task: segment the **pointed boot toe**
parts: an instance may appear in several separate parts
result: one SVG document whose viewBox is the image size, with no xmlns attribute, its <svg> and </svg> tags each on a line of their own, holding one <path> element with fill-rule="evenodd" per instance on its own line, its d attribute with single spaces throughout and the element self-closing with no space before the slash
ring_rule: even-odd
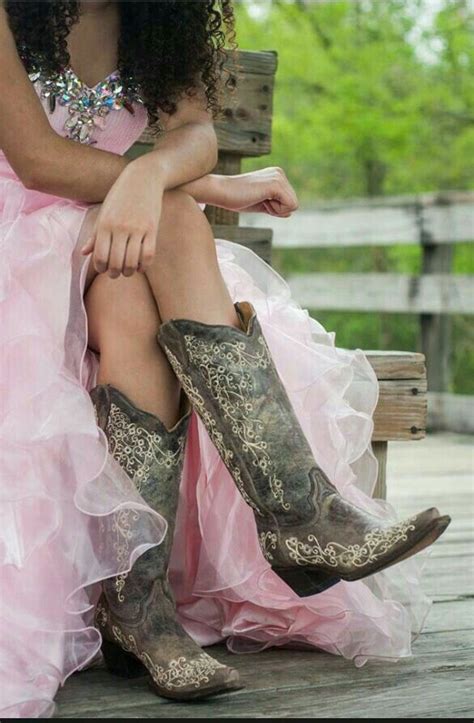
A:
<svg viewBox="0 0 474 723">
<path fill-rule="evenodd" d="M 430 508 L 420 513 L 393 525 L 377 530 L 375 534 L 380 534 L 379 548 L 372 548 L 372 560 L 365 570 L 357 569 L 341 575 L 342 579 L 349 581 L 362 579 L 381 570 L 403 561 L 418 553 L 435 542 L 449 525 L 451 518 L 447 515 L 441 516 L 436 508 Z M 366 539 L 372 535 L 368 532 Z"/>
<path fill-rule="evenodd" d="M 237 670 L 219 663 L 210 656 L 203 652 L 197 659 L 185 663 L 181 660 L 173 669 L 173 674 L 163 686 L 163 682 L 157 683 L 153 676 L 150 682 L 150 687 L 161 696 L 174 700 L 187 701 L 199 700 L 239 690 L 245 687 L 241 681 L 240 676 Z"/>
</svg>

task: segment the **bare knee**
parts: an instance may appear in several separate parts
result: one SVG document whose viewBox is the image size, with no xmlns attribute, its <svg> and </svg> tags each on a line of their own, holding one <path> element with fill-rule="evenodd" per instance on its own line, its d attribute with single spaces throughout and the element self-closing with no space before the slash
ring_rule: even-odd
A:
<svg viewBox="0 0 474 723">
<path fill-rule="evenodd" d="M 156 335 L 161 321 L 156 304 L 145 275 L 136 272 L 132 277 L 121 276 L 114 279 L 105 274 L 98 275 L 92 283 L 85 297 L 85 303 L 88 320 L 89 346 L 100 353 L 105 343 L 113 346 L 130 345 L 139 350 L 145 344 L 156 343 Z"/>
<path fill-rule="evenodd" d="M 215 242 L 211 227 L 205 215 L 194 198 L 186 192 L 180 189 L 172 189 L 164 192 L 162 210 L 157 237 L 156 255 L 161 263 L 179 264 L 186 258 L 197 255 L 211 258 L 216 256 Z"/>
</svg>

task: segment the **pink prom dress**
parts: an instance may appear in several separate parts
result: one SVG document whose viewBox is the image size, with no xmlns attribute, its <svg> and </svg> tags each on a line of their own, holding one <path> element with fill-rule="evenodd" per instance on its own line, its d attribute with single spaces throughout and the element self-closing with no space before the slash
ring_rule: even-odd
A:
<svg viewBox="0 0 474 723">
<path fill-rule="evenodd" d="M 25 188 L 0 151 L 0 255 L 1 393 L 0 416 L 0 717 L 51 717 L 56 691 L 66 678 L 100 656 L 101 636 L 92 621 L 102 579 L 128 571 L 138 556 L 164 540 L 167 521 L 146 505 L 130 479 L 109 454 L 106 437 L 97 425 L 89 392 L 95 384 L 99 358 L 87 346 L 87 327 L 83 293 L 89 257 L 81 256 L 78 237 L 90 205 Z M 426 551 L 362 581 L 338 584 L 317 595 L 300 598 L 274 573 L 260 551 L 253 513 L 243 500 L 199 418 L 193 412 L 188 435 L 170 574 L 182 625 L 201 646 L 224 641 L 236 653 L 257 652 L 270 646 L 303 645 L 351 659 L 358 666 L 372 659 L 396 660 L 410 655 L 413 636 L 420 632 L 431 603 L 420 583 Z M 337 348 L 334 337 L 293 300 L 284 279 L 249 249 L 217 237 L 216 250 L 221 271 L 233 300 L 249 300 L 254 306 L 278 370 L 317 461 L 344 496 L 362 508 L 394 521 L 399 518 L 389 503 L 371 498 L 378 467 L 371 449 L 372 417 L 378 398 L 378 382 L 364 352 Z M 139 138 L 147 123 L 145 107 L 136 97 L 128 108 L 120 102 L 118 72 L 90 89 L 68 69 L 63 78 L 63 98 L 53 106 L 44 77 L 29 76 L 56 133 L 121 155 Z"/>
</svg>

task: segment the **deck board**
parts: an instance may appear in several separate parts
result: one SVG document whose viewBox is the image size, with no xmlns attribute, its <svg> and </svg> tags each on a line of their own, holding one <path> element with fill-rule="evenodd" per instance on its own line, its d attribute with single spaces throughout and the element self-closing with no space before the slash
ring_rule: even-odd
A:
<svg viewBox="0 0 474 723">
<path fill-rule="evenodd" d="M 239 669 L 246 689 L 207 701 L 184 704 L 168 701 L 153 695 L 143 679 L 129 681 L 116 678 L 100 666 L 73 675 L 57 695 L 57 716 L 64 718 L 294 718 L 473 718 L 474 700 L 471 683 L 474 671 L 474 592 L 472 519 L 473 515 L 473 497 L 470 477 L 472 458 L 465 436 L 437 435 L 415 443 L 396 443 L 389 451 L 389 500 L 401 515 L 435 504 L 453 516 L 453 523 L 425 559 L 424 589 L 434 600 L 422 633 L 413 643 L 413 656 L 394 662 L 369 662 L 360 668 L 343 658 L 316 651 L 272 650 L 250 655 L 233 655 L 222 645 L 209 649 L 216 658 Z"/>
</svg>

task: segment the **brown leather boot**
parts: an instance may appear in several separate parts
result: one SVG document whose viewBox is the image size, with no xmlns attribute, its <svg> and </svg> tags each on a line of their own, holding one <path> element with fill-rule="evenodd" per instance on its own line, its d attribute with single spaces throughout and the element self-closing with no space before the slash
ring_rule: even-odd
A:
<svg viewBox="0 0 474 723">
<path fill-rule="evenodd" d="M 221 664 L 203 651 L 177 622 L 175 605 L 167 574 L 172 542 L 189 418 L 192 410 L 183 395 L 187 408 L 172 429 L 168 430 L 157 417 L 135 407 L 127 397 L 111 385 L 98 385 L 90 392 L 96 412 L 98 423 L 107 436 L 110 452 L 133 480 L 143 499 L 166 519 L 169 525 L 165 541 L 138 557 L 130 572 L 103 581 L 103 592 L 96 609 L 96 624 L 103 637 L 102 651 L 108 668 L 114 673 L 128 677 L 148 673 L 152 687 L 160 696 L 182 700 L 196 699 L 242 688 L 237 671 Z M 116 529 L 124 531 L 121 545 L 126 547 L 128 516 L 133 514 L 133 509 L 117 512 Z"/>
<path fill-rule="evenodd" d="M 175 372 L 245 500 L 254 511 L 263 554 L 277 573 L 300 595 L 309 595 L 323 590 L 341 580 L 351 581 L 363 578 L 413 555 L 436 540 L 450 522 L 449 516 L 440 516 L 437 509 L 432 508 L 393 525 L 359 508 L 342 497 L 315 460 L 272 359 L 253 306 L 247 302 L 237 302 L 235 307 L 241 321 L 241 329 L 225 325 L 211 325 L 187 319 L 171 319 L 160 326 L 158 338 Z"/>
</svg>

